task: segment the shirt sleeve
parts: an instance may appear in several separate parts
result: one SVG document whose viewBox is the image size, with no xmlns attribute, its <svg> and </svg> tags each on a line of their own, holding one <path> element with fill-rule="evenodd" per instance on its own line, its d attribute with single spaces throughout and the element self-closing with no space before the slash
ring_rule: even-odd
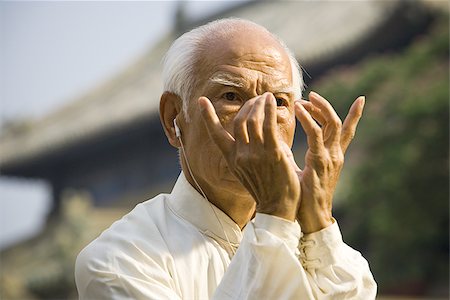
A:
<svg viewBox="0 0 450 300">
<path fill-rule="evenodd" d="M 360 253 L 352 249 L 343 242 L 337 223 L 318 232 L 301 237 L 300 225 L 274 216 L 262 214 L 256 214 L 255 220 L 246 226 L 241 244 L 214 295 L 214 299 L 375 299 L 376 291 L 376 285 L 367 263 Z"/>
</svg>

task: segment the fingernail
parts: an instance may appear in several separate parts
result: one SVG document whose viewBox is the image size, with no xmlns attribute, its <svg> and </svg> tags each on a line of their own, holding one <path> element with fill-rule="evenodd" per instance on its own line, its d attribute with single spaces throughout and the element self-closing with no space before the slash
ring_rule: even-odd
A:
<svg viewBox="0 0 450 300">
<path fill-rule="evenodd" d="M 204 97 L 199 97 L 197 101 L 200 108 L 200 111 L 204 111 L 205 109 L 205 107 L 203 103 L 202 105 L 203 100 L 201 99 Z"/>
<path fill-rule="evenodd" d="M 313 91 L 312 91 L 308 94 L 316 97 L 320 96 L 317 94 L 319 93 L 317 93 Z"/>
<path fill-rule="evenodd" d="M 272 93 L 268 92 L 265 92 L 264 95 L 266 99 L 273 99 L 273 101 L 277 101 L 276 100 Z"/>
<path fill-rule="evenodd" d="M 301 99 L 296 101 L 303 105 L 303 104 L 312 103 L 308 100 L 304 99 Z"/>
<path fill-rule="evenodd" d="M 359 97 L 360 99 L 360 105 L 362 108 L 365 104 L 365 96 L 361 96 Z"/>
</svg>

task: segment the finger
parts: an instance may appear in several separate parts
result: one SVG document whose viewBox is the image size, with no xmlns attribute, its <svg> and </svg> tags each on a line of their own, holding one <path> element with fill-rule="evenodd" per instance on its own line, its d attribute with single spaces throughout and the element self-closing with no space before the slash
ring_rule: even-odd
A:
<svg viewBox="0 0 450 300">
<path fill-rule="evenodd" d="M 264 95 L 257 98 L 251 110 L 248 115 L 247 120 L 247 124 L 249 140 L 250 142 L 263 143 L 263 132 L 262 127 L 264 119 L 264 113 L 265 97 Z"/>
<path fill-rule="evenodd" d="M 332 145 L 339 145 L 340 137 L 341 133 L 342 123 L 339 117 L 330 103 L 324 98 L 318 94 L 314 92 L 310 92 L 309 97 L 311 102 L 320 109 L 325 119 L 326 134 L 325 145 L 326 147 L 330 147 Z"/>
<path fill-rule="evenodd" d="M 231 153 L 233 146 L 235 142 L 234 138 L 231 136 L 229 132 L 224 129 L 217 115 L 214 107 L 208 98 L 204 97 L 200 97 L 198 100 L 198 104 L 200 107 L 201 114 L 209 135 L 213 142 L 217 145 L 226 158 L 230 152 Z"/>
<path fill-rule="evenodd" d="M 365 102 L 365 96 L 359 96 L 352 105 L 347 116 L 344 121 L 342 128 L 342 132 L 340 142 L 343 153 L 345 153 L 349 145 L 354 137 L 356 132 L 356 128 L 362 115 L 363 110 Z"/>
<path fill-rule="evenodd" d="M 265 97 L 265 102 L 264 109 L 265 117 L 263 123 L 263 130 L 264 144 L 269 148 L 274 148 L 278 145 L 277 132 L 277 114 L 276 101 L 272 93 L 267 93 Z"/>
<path fill-rule="evenodd" d="M 246 101 L 242 107 L 240 109 L 234 120 L 234 137 L 236 141 L 237 147 L 248 144 L 249 140 L 247 128 L 247 121 L 248 115 L 250 112 L 255 102 L 255 99 L 251 99 L 247 101 Z"/>
<path fill-rule="evenodd" d="M 323 141 L 322 130 L 305 108 L 299 103 L 295 103 L 295 111 L 297 119 L 300 121 L 301 125 L 305 132 L 307 136 L 307 141 L 310 151 L 315 154 L 319 154 L 323 151 L 324 147 Z"/>
<path fill-rule="evenodd" d="M 324 117 L 320 109 L 312 104 L 311 102 L 307 101 L 302 99 L 298 101 L 311 115 L 319 124 L 319 125 L 324 126 L 326 122 Z"/>
</svg>

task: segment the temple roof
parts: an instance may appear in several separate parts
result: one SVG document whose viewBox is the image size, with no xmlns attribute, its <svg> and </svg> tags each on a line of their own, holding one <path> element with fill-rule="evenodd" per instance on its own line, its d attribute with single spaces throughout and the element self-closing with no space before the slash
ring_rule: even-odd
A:
<svg viewBox="0 0 450 300">
<path fill-rule="evenodd" d="M 79 98 L 75 99 L 64 107 L 42 118 L 18 127 L 6 128 L 0 137 L 0 167 L 7 170 L 50 155 L 86 141 L 146 119 L 158 117 L 159 98 L 162 91 L 161 68 L 161 58 L 177 35 L 175 31 L 165 37 L 144 55 L 136 60 L 133 64 L 103 84 Z M 211 17 L 209 19 L 232 16 L 252 20 L 262 25 L 285 41 L 299 60 L 301 65 L 312 68 L 321 62 L 347 52 L 384 25 L 392 16 L 398 6 L 398 1 L 350 1 L 346 2 L 334 1 L 282 1 L 262 2 L 256 1 Z M 186 25 L 191 27 L 210 20 L 204 20 Z"/>
</svg>

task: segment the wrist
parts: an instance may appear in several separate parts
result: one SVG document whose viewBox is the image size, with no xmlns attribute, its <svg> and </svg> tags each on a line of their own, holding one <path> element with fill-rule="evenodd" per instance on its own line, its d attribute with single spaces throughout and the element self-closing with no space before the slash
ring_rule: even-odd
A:
<svg viewBox="0 0 450 300">
<path fill-rule="evenodd" d="M 308 234 L 319 231 L 332 225 L 333 223 L 333 218 L 330 212 L 323 212 L 321 213 L 314 213 L 299 215 L 298 217 L 298 221 L 300 224 L 303 233 Z"/>
<path fill-rule="evenodd" d="M 297 209 L 296 205 L 258 205 L 255 212 L 270 215 L 285 219 L 290 221 L 293 222 L 296 220 L 296 213 Z"/>
</svg>

